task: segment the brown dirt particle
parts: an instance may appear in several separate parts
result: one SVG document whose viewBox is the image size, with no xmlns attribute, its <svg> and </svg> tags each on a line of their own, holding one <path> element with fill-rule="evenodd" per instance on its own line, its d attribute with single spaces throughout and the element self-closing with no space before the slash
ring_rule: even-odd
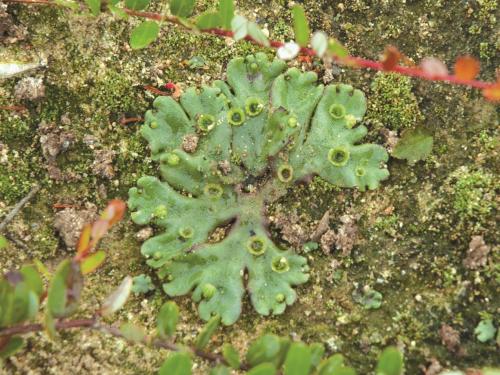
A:
<svg viewBox="0 0 500 375">
<path fill-rule="evenodd" d="M 311 241 L 315 241 L 316 242 L 320 239 L 323 234 L 329 230 L 330 214 L 330 210 L 327 210 L 322 217 L 318 223 L 317 227 L 311 235 L 310 237 Z"/>
<path fill-rule="evenodd" d="M 358 227 L 356 223 L 356 217 L 349 215 L 344 215 L 340 218 L 343 223 L 338 230 L 337 237 L 335 242 L 336 248 L 342 251 L 342 256 L 348 256 L 351 252 L 355 244 L 357 239 Z"/>
<path fill-rule="evenodd" d="M 218 163 L 218 168 L 222 173 L 224 175 L 228 175 L 231 171 L 231 166 L 229 161 L 227 160 L 223 160 Z"/>
<path fill-rule="evenodd" d="M 190 153 L 194 153 L 196 150 L 198 145 L 199 137 L 195 134 L 187 134 L 183 139 L 182 144 L 182 148 L 185 152 Z"/>
<path fill-rule="evenodd" d="M 58 231 L 65 244 L 68 249 L 74 249 L 77 243 L 82 229 L 85 224 L 93 222 L 97 218 L 96 213 L 97 211 L 95 207 L 89 207 L 88 209 L 82 210 L 77 210 L 73 208 L 67 208 L 56 213 L 55 216 L 54 226 Z"/>
<path fill-rule="evenodd" d="M 30 100 L 34 100 L 45 97 L 45 87 L 42 78 L 27 77 L 19 81 L 16 85 L 14 89 L 14 95 L 17 100 L 24 100 L 22 99 Z"/>
<path fill-rule="evenodd" d="M 152 227 L 146 227 L 142 229 L 134 236 L 140 241 L 143 242 L 153 236 L 154 232 Z"/>
<path fill-rule="evenodd" d="M 275 217 L 273 221 L 277 228 L 281 230 L 282 238 L 293 246 L 297 248 L 301 247 L 307 240 L 309 236 L 305 229 L 299 224 L 300 220 L 299 216 L 295 213 L 287 214 L 280 213 Z"/>
<path fill-rule="evenodd" d="M 430 363 L 428 367 L 421 366 L 424 375 L 436 375 L 440 374 L 443 369 L 443 368 L 439 362 L 436 358 L 431 358 Z"/>
<path fill-rule="evenodd" d="M 92 170 L 95 175 L 100 176 L 107 179 L 111 179 L 115 176 L 115 172 L 113 166 L 113 160 L 116 154 L 113 150 L 94 150 L 95 158 L 92 165 Z"/>
<path fill-rule="evenodd" d="M 324 233 L 321 237 L 320 241 L 320 245 L 322 250 L 325 254 L 330 254 L 331 250 L 337 239 L 337 235 L 334 230 L 330 229 Z"/>
<path fill-rule="evenodd" d="M 459 332 L 452 327 L 448 325 L 443 323 L 439 331 L 440 336 L 442 344 L 446 347 L 449 352 L 455 352 L 459 351 L 461 342 L 460 340 L 460 336 Z"/>
<path fill-rule="evenodd" d="M 384 144 L 389 152 L 391 154 L 393 150 L 396 145 L 399 141 L 399 137 L 397 135 L 397 131 L 392 131 L 386 128 L 382 128 L 380 131 L 384 138 L 385 138 L 385 142 Z"/>
<path fill-rule="evenodd" d="M 60 154 L 67 150 L 74 142 L 76 137 L 72 133 L 63 131 L 53 124 L 48 124 L 43 121 L 38 125 L 38 132 L 40 136 L 39 140 L 43 155 L 46 161 L 46 166 L 50 178 L 56 180 L 63 180 L 64 176 L 57 164 L 56 158 Z"/>
<path fill-rule="evenodd" d="M 26 28 L 15 24 L 12 16 L 7 13 L 7 4 L 0 4 L 0 43 L 11 44 L 15 43 L 26 38 L 27 34 Z"/>
<path fill-rule="evenodd" d="M 483 236 L 473 236 L 469 244 L 469 247 L 466 258 L 463 260 L 463 264 L 466 268 L 471 269 L 476 269 L 485 266 L 487 262 L 488 255 L 490 251 L 491 247 L 487 245 L 484 241 Z"/>
</svg>

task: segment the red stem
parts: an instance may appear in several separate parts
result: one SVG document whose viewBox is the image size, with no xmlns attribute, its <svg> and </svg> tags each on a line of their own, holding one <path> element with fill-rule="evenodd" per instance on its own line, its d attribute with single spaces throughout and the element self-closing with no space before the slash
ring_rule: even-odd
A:
<svg viewBox="0 0 500 375">
<path fill-rule="evenodd" d="M 417 67 L 409 67 L 398 65 L 389 70 L 385 69 L 382 62 L 362 58 L 353 56 L 349 56 L 345 58 L 337 58 L 337 63 L 351 64 L 355 66 L 378 71 L 393 72 L 412 77 L 420 78 L 425 80 L 434 81 L 442 81 L 459 85 L 464 85 L 480 89 L 494 87 L 495 83 L 473 80 L 466 80 L 460 79 L 453 75 L 430 76 L 428 73 Z M 134 11 L 126 9 L 127 13 L 134 16 L 174 23 L 188 29 L 185 25 L 182 25 L 176 17 L 167 16 L 163 16 L 157 13 Z M 215 28 L 200 31 L 222 37 L 227 37 L 232 38 L 235 34 L 231 31 Z M 312 56 L 316 56 L 316 52 L 312 48 L 302 47 L 299 52 L 303 55 Z M 285 43 L 278 41 L 270 40 L 270 46 L 274 48 L 281 48 Z M 246 36 L 245 40 L 249 41 L 255 44 L 263 45 L 256 41 L 250 36 Z"/>
<path fill-rule="evenodd" d="M 143 121 L 143 118 L 141 117 L 133 117 L 131 118 L 123 118 L 120 120 L 120 124 L 122 125 L 126 125 L 130 123 L 141 122 Z"/>
<path fill-rule="evenodd" d="M 86 328 L 106 333 L 119 338 L 127 340 L 123 335 L 119 328 L 111 325 L 103 324 L 96 317 L 89 319 L 79 319 L 66 321 L 62 320 L 55 322 L 55 330 L 64 330 L 78 328 Z M 44 331 L 44 325 L 37 323 L 23 324 L 1 329 L 0 330 L 0 345 L 3 338 L 8 338 L 12 336 Z M 177 351 L 181 349 L 172 342 L 150 337 L 146 337 L 140 341 L 143 344 L 166 349 L 172 351 Z M 196 356 L 214 363 L 221 363 L 228 365 L 224 358 L 220 355 L 208 352 L 191 347 L 190 349 Z M 245 363 L 240 364 L 240 370 L 248 370 L 249 366 Z"/>
<path fill-rule="evenodd" d="M 398 65 L 389 71 L 400 73 L 403 75 L 420 78 L 432 81 L 443 81 L 459 85 L 465 85 L 479 89 L 483 89 L 496 85 L 493 83 L 475 80 L 466 80 L 460 79 L 453 75 L 429 76 L 429 74 L 419 68 Z M 383 66 L 382 62 L 370 60 L 358 57 L 351 57 L 346 58 L 348 62 L 352 62 L 354 65 L 379 71 L 386 71 Z"/>
<path fill-rule="evenodd" d="M 0 337 L 7 337 L 11 336 L 43 331 L 44 329 L 43 324 L 34 323 L 33 324 L 19 325 L 6 328 L 0 330 Z M 61 330 L 75 328 L 92 328 L 96 323 L 95 319 L 77 319 L 79 320 L 65 321 L 59 321 L 55 323 L 56 330 Z"/>
<path fill-rule="evenodd" d="M 417 67 L 408 67 L 397 65 L 389 70 L 385 69 L 382 62 L 362 58 L 353 56 L 349 56 L 345 58 L 336 58 L 336 62 L 377 71 L 392 72 L 398 73 L 402 75 L 419 78 L 431 81 L 441 81 L 459 85 L 463 85 L 480 89 L 488 89 L 499 84 L 495 83 L 475 80 L 464 80 L 449 74 L 437 76 L 428 73 Z M 124 10 L 128 15 L 159 21 L 164 21 L 178 25 L 189 30 L 193 30 L 184 24 L 176 16 L 163 15 L 158 13 L 137 11 L 125 8 Z M 4 2 L 9 3 L 44 4 L 42 5 L 60 6 L 50 0 L 3 0 Z M 215 28 L 199 31 L 222 37 L 234 37 L 233 32 L 221 29 Z M 313 49 L 303 47 L 300 51 L 301 54 L 312 56 L 317 55 Z M 270 41 L 270 47 L 277 48 L 283 46 L 284 42 L 274 41 Z M 255 44 L 262 45 L 248 35 L 245 39 Z"/>
</svg>

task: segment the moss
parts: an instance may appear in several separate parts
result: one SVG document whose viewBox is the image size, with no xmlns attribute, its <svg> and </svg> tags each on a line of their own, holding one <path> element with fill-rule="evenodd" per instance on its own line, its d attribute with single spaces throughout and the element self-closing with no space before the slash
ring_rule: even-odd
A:
<svg viewBox="0 0 500 375">
<path fill-rule="evenodd" d="M 33 138 L 33 129 L 31 129 L 30 123 L 24 120 L 18 116 L 5 116 L 5 118 L 0 117 L 2 124 L 0 127 L 0 142 L 11 145 L 11 146 L 20 148 L 24 147 L 29 146 Z"/>
<path fill-rule="evenodd" d="M 7 204 L 13 204 L 19 200 L 27 194 L 37 180 L 32 170 L 30 165 L 21 160 L 15 163 L 15 167 L 11 166 L 6 166 L 0 163 L 0 195 Z M 16 153 L 12 154 L 16 156 Z M 19 159 L 17 155 L 16 159 Z"/>
<path fill-rule="evenodd" d="M 481 59 L 489 61 L 490 60 L 492 56 L 492 52 L 488 43 L 486 42 L 481 42 L 480 45 L 480 57 Z"/>
<path fill-rule="evenodd" d="M 452 185 L 453 208 L 462 220 L 473 220 L 479 222 L 483 222 L 496 207 L 494 199 L 495 191 L 494 176 L 481 169 L 473 171 L 466 167 L 461 167 L 452 173 L 449 180 Z"/>
<path fill-rule="evenodd" d="M 371 93 L 367 115 L 367 119 L 372 122 L 378 127 L 383 126 L 392 130 L 398 130 L 406 128 L 413 127 L 424 119 L 419 109 L 417 100 L 412 91 L 412 86 L 410 78 L 394 74 L 389 74 L 377 73 L 373 81 L 371 87 Z"/>
<path fill-rule="evenodd" d="M 149 156 L 144 156 L 144 150 L 147 146 L 146 142 L 140 135 L 138 130 L 130 132 L 130 130 L 126 132 L 123 130 L 122 139 L 119 146 L 120 148 L 115 161 L 115 165 L 117 173 L 116 179 L 120 181 L 120 186 L 118 190 L 121 195 L 126 193 L 130 187 L 134 185 L 139 177 L 145 175 L 152 175 L 156 173 L 156 165 Z"/>
<path fill-rule="evenodd" d="M 59 242 L 55 232 L 52 227 L 52 220 L 51 213 L 43 203 L 42 204 L 35 202 L 35 205 L 26 210 L 24 219 L 26 223 L 29 223 L 29 228 L 28 233 L 31 238 L 29 243 L 36 243 L 36 246 L 30 248 L 29 255 L 31 259 L 38 259 L 41 261 L 46 261 L 52 259 L 56 253 Z"/>
<path fill-rule="evenodd" d="M 137 96 L 138 90 L 134 86 L 134 81 L 130 78 L 115 70 L 108 70 L 106 73 L 92 82 L 87 82 L 90 88 L 85 96 L 87 103 L 81 105 L 87 116 L 91 117 L 93 123 L 101 123 L 103 126 L 110 122 L 119 120 L 118 116 L 123 116 L 123 114 L 136 114 L 141 112 L 146 108 L 146 104 L 142 96 Z"/>
<path fill-rule="evenodd" d="M 0 116 L 0 153 L 0 198 L 8 204 L 13 204 L 26 195 L 34 184 L 39 181 L 41 173 L 40 166 L 40 157 L 37 151 L 32 148 L 32 143 L 37 139 L 33 137 L 34 130 L 30 122 L 18 116 Z"/>
<path fill-rule="evenodd" d="M 285 20 L 280 19 L 275 23 L 271 33 L 272 34 L 274 39 L 279 40 L 285 41 L 288 40 L 293 39 L 293 29 L 290 22 L 286 22 Z"/>
<path fill-rule="evenodd" d="M 391 215 L 377 218 L 375 224 L 375 228 L 388 234 L 392 236 L 395 236 L 398 230 L 398 228 L 400 220 L 399 216 L 397 214 L 393 214 Z"/>
<path fill-rule="evenodd" d="M 488 28 L 486 29 L 494 28 L 496 24 L 496 17 L 498 6 L 498 1 L 494 0 L 479 0 L 474 3 L 474 8 L 471 8 L 471 12 L 477 23 L 474 24 L 469 27 L 469 34 L 478 34 L 482 32 L 483 28 Z"/>
</svg>

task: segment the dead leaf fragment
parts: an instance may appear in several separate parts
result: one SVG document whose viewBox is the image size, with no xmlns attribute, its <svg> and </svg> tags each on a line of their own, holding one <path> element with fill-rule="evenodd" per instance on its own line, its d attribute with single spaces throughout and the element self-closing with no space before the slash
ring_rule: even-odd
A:
<svg viewBox="0 0 500 375">
<path fill-rule="evenodd" d="M 442 344 L 446 347 L 448 351 L 453 352 L 457 352 L 459 349 L 461 343 L 460 336 L 459 332 L 452 327 L 448 325 L 443 323 L 439 331 L 440 336 Z"/>
</svg>

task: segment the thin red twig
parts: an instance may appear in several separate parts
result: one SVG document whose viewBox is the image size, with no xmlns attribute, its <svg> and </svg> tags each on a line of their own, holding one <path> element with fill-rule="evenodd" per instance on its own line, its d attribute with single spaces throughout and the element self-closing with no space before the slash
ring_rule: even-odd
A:
<svg viewBox="0 0 500 375">
<path fill-rule="evenodd" d="M 141 117 L 133 117 L 131 118 L 123 118 L 120 120 L 120 124 L 123 125 L 127 125 L 131 123 L 142 122 L 143 120 L 143 118 Z"/>
<path fill-rule="evenodd" d="M 153 93 L 154 94 L 161 96 L 169 96 L 170 94 L 170 93 L 160 90 L 153 86 L 148 85 L 144 85 L 144 89 L 148 91 Z"/>
<path fill-rule="evenodd" d="M 79 328 L 85 328 L 105 333 L 128 341 L 119 328 L 115 326 L 105 324 L 101 322 L 95 317 L 88 319 L 60 320 L 55 322 L 55 329 L 58 331 Z M 4 338 L 8 338 L 12 336 L 44 331 L 44 325 L 37 323 L 18 325 L 2 329 L 0 329 L 0 339 Z M 168 341 L 146 336 L 140 342 L 146 345 L 166 349 L 172 351 L 178 351 L 182 349 L 173 343 Z M 227 365 L 226 360 L 220 355 L 208 352 L 191 347 L 190 349 L 196 356 L 214 363 L 222 363 Z M 245 363 L 241 363 L 240 370 L 248 370 L 249 366 Z"/>
<path fill-rule="evenodd" d="M 441 81 L 448 82 L 453 84 L 470 86 L 475 88 L 482 89 L 494 86 L 493 83 L 475 80 L 462 80 L 453 75 L 448 74 L 448 75 L 435 76 L 431 77 L 424 71 L 416 67 L 409 67 L 397 65 L 394 68 L 388 71 L 396 72 L 407 76 L 419 78 L 432 81 Z M 347 58 L 347 62 L 351 62 L 356 66 L 379 71 L 386 71 L 383 66 L 383 62 L 374 61 L 358 57 L 351 56 Z"/>
<path fill-rule="evenodd" d="M 75 208 L 78 206 L 71 204 L 58 203 L 54 203 L 51 208 L 58 209 Z"/>
<path fill-rule="evenodd" d="M 436 76 L 432 75 L 417 67 L 409 67 L 397 65 L 388 70 L 384 67 L 382 62 L 353 56 L 349 56 L 345 58 L 338 58 L 335 60 L 339 63 L 367 69 L 371 69 L 376 71 L 393 72 L 408 76 L 431 81 L 441 81 L 459 85 L 463 85 L 484 90 L 499 86 L 498 82 L 494 83 L 476 80 L 464 80 L 450 74 Z M 193 30 L 175 16 L 163 15 L 158 13 L 138 11 L 124 8 L 124 10 L 128 15 L 159 21 L 163 21 L 175 24 L 189 30 Z M 61 6 L 50 0 L 3 0 L 4 2 L 11 3 L 40 4 L 54 6 Z M 232 38 L 234 36 L 233 32 L 226 30 L 215 28 L 214 29 L 200 30 L 201 32 L 223 37 L 228 37 Z M 316 56 L 314 49 L 303 47 L 300 51 L 301 54 L 309 56 Z M 279 48 L 285 44 L 279 41 L 270 41 L 270 46 L 274 48 Z M 245 39 L 255 44 L 262 45 L 248 35 Z"/>
<path fill-rule="evenodd" d="M 390 70 L 386 70 L 381 62 L 353 56 L 349 56 L 345 58 L 339 58 L 336 60 L 340 63 L 378 71 L 395 72 L 404 75 L 432 81 L 442 81 L 459 85 L 464 85 L 480 89 L 494 87 L 495 83 L 473 80 L 462 80 L 453 75 L 430 76 L 424 71 L 416 67 L 409 67 L 397 65 Z M 129 14 L 139 17 L 174 23 L 182 26 L 188 29 L 185 25 L 181 24 L 176 17 L 162 15 L 150 12 L 145 12 L 125 10 Z M 235 34 L 231 31 L 215 28 L 211 29 L 201 30 L 203 32 L 222 37 L 227 37 L 232 38 Z M 312 48 L 302 47 L 300 53 L 307 56 L 316 56 L 316 52 Z M 283 42 L 271 40 L 269 45 L 274 48 L 279 48 L 283 46 Z M 263 45 L 247 35 L 246 40 L 259 45 Z"/>
</svg>

